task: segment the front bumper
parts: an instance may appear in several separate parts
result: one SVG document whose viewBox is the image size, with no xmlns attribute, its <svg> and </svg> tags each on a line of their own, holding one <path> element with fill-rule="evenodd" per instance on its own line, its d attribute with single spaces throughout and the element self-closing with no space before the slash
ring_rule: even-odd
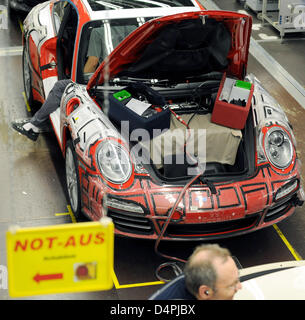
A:
<svg viewBox="0 0 305 320">
<path fill-rule="evenodd" d="M 215 222 L 190 224 L 185 222 L 183 223 L 169 223 L 163 238 L 165 240 L 210 240 L 230 237 L 240 235 L 264 228 L 285 219 L 294 213 L 298 204 L 299 206 L 299 200 L 296 193 L 273 206 L 260 212 L 245 216 L 244 218 L 239 219 Z M 139 238 L 157 239 L 159 232 L 164 222 L 158 221 L 157 226 L 152 219 L 146 217 L 142 217 L 136 214 L 124 212 L 110 208 L 107 215 L 112 218 L 118 235 Z"/>
<path fill-rule="evenodd" d="M 277 192 L 292 181 L 299 180 L 299 176 L 297 168 L 287 176 L 281 176 L 266 166 L 259 169 L 257 173 L 252 178 L 227 184 L 215 184 L 217 194 L 212 194 L 207 185 L 193 185 L 186 192 L 178 207 L 179 211 L 174 213 L 162 239 L 169 240 L 200 240 L 224 238 L 247 233 L 266 227 L 285 219 L 294 213 L 297 206 L 304 204 L 301 196 L 302 190 L 300 183 L 297 184 L 297 188 L 276 201 Z M 170 211 L 183 187 L 155 185 L 150 179 L 141 179 L 135 178 L 134 183 L 128 190 L 115 190 L 108 188 L 96 177 L 92 180 L 90 176 L 86 176 L 86 181 L 84 181 L 84 174 L 82 186 L 87 186 L 83 194 L 83 210 L 90 219 L 96 220 L 100 219 L 101 205 L 105 193 L 110 197 L 139 206 L 143 211 L 139 213 L 117 207 L 108 206 L 108 216 L 112 218 L 115 226 L 116 234 L 129 237 L 152 239 L 157 239 L 168 216 Z"/>
</svg>

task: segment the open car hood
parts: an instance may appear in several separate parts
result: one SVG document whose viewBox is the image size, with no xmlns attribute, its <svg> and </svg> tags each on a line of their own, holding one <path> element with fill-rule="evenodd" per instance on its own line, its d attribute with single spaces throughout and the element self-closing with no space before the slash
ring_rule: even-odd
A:
<svg viewBox="0 0 305 320">
<path fill-rule="evenodd" d="M 252 18 L 247 15 L 234 12 L 222 11 L 195 11 L 167 16 L 151 20 L 141 26 L 124 39 L 100 65 L 89 81 L 87 89 L 103 84 L 106 78 L 112 79 L 116 77 L 129 76 L 135 78 L 167 79 L 172 80 L 182 79 L 215 71 L 225 71 L 229 74 L 242 80 L 246 74 L 249 47 L 252 23 Z"/>
</svg>

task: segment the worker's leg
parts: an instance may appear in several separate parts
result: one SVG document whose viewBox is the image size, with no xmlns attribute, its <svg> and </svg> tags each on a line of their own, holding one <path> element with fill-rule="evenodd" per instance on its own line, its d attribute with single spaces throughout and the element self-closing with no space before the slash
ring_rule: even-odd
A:
<svg viewBox="0 0 305 320">
<path fill-rule="evenodd" d="M 55 83 L 46 100 L 41 107 L 35 114 L 31 119 L 19 121 L 12 122 L 13 129 L 26 136 L 31 140 L 36 141 L 38 137 L 40 130 L 45 124 L 48 119 L 49 115 L 53 112 L 60 106 L 60 102 L 65 89 L 68 84 L 72 82 L 69 78 L 64 80 L 61 80 Z"/>
<path fill-rule="evenodd" d="M 56 82 L 54 86 L 50 92 L 46 100 L 39 110 L 37 111 L 30 121 L 30 123 L 39 128 L 43 127 L 43 126 L 48 119 L 50 114 L 54 112 L 60 105 L 61 99 L 65 89 L 66 88 L 68 84 L 72 82 L 70 79 L 64 79 L 66 80 L 61 80 Z"/>
</svg>

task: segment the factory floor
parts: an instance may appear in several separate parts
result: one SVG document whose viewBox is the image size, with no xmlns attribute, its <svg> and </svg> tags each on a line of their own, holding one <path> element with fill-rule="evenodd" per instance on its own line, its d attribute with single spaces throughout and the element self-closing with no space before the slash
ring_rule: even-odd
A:
<svg viewBox="0 0 305 320">
<path fill-rule="evenodd" d="M 64 160 L 59 150 L 55 136 L 50 132 L 42 135 L 36 143 L 16 134 L 10 127 L 11 121 L 30 116 L 23 97 L 21 30 L 23 17 L 16 14 L 10 17 L 8 30 L 0 30 L 0 172 L 1 182 L 0 205 L 0 264 L 6 266 L 6 249 L 5 234 L 10 226 L 17 225 L 24 227 L 71 223 L 73 219 L 67 207 L 67 200 L 64 189 Z M 256 13 L 250 10 L 246 11 L 253 16 L 253 33 L 248 65 L 248 73 L 253 73 L 283 107 L 293 127 L 298 145 L 298 156 L 305 165 L 304 123 L 305 117 L 304 89 L 305 83 L 305 35 L 302 33 L 286 35 L 283 42 L 277 31 L 269 25 L 263 26 Z M 167 260 L 155 253 L 153 241 L 130 239 L 115 237 L 113 289 L 106 291 L 66 294 L 57 294 L 24 298 L 28 300 L 42 299 L 77 300 L 145 300 L 162 286 L 156 277 L 155 273 L 160 264 Z M 240 268 L 275 262 L 286 261 L 305 258 L 305 206 L 297 208 L 295 214 L 288 219 L 273 226 L 253 233 L 214 242 L 229 248 Z M 198 242 L 165 242 L 160 245 L 159 250 L 171 256 L 187 259 Z M 224 10 L 246 10 L 238 1 L 202 1 L 203 5 L 213 4 Z M 11 300 L 7 289 L 3 288 L 0 291 L 0 300 Z M 304 182 L 305 167 L 303 166 L 301 174 Z M 0 4 L 5 4 L 5 0 L 0 0 Z"/>
</svg>

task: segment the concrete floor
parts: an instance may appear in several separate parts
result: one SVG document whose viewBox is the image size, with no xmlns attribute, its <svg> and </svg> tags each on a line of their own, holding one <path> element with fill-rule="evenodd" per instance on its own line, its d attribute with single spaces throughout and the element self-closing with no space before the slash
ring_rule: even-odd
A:
<svg viewBox="0 0 305 320">
<path fill-rule="evenodd" d="M 215 0 L 206 2 L 212 2 L 217 5 L 220 9 L 246 12 L 252 16 L 253 20 L 252 36 L 262 47 L 269 54 L 293 76 L 304 88 L 305 86 L 305 75 L 304 71 L 305 55 L 303 54 L 305 50 L 305 32 L 291 33 L 284 36 L 282 44 L 279 31 L 272 26 L 268 22 L 263 23 L 260 19 L 257 18 L 259 12 L 255 12 L 250 9 L 245 10 L 244 5 L 240 5 L 240 1 L 234 0 Z M 205 4 L 205 0 L 201 1 Z"/>
<path fill-rule="evenodd" d="M 9 29 L 0 31 L 0 174 L 0 264 L 6 266 L 6 256 L 5 233 L 9 226 L 17 224 L 22 227 L 72 223 L 69 215 L 56 215 L 56 213 L 67 213 L 67 200 L 64 190 L 64 164 L 56 139 L 52 133 L 45 133 L 34 143 L 15 133 L 10 127 L 10 122 L 18 118 L 30 117 L 30 113 L 26 110 L 23 94 L 21 51 L 21 38 L 20 23 L 23 17 L 15 16 L 9 20 Z M 75 294 L 62 294 L 24 298 L 31 300 L 35 299 L 86 300 L 145 300 L 161 286 L 156 283 L 155 271 L 160 264 L 166 261 L 154 252 L 154 242 L 133 239 L 115 238 L 115 272 L 118 283 L 109 291 L 92 292 Z M 277 225 L 290 245 L 289 249 L 274 227 L 238 237 L 217 241 L 220 245 L 229 248 L 241 268 L 262 264 L 305 258 L 305 206 L 298 209 L 293 216 Z M 284 108 L 293 126 L 298 144 L 299 157 L 304 165 L 305 162 L 305 147 L 303 139 L 303 124 L 305 117 L 305 110 L 295 100 L 271 74 L 266 71 L 254 57 L 249 56 L 248 72 L 254 73 L 257 77 Z M 304 86 L 305 79 L 304 40 L 291 40 L 284 44 L 277 42 L 261 42 L 265 49 L 283 65 L 296 80 Z M 198 242 L 167 242 L 160 245 L 159 251 L 186 260 Z M 218 5 L 223 9 L 236 9 L 236 1 L 216 1 Z M 8 289 L 0 289 L 0 300 L 11 300 L 8 294 Z M 302 177 L 304 182 L 305 170 L 303 165 Z M 0 0 L 0 4 L 6 4 L 6 0 Z M 221 7 L 223 3 L 230 8 Z M 298 66 L 293 65 L 298 60 Z"/>
</svg>

